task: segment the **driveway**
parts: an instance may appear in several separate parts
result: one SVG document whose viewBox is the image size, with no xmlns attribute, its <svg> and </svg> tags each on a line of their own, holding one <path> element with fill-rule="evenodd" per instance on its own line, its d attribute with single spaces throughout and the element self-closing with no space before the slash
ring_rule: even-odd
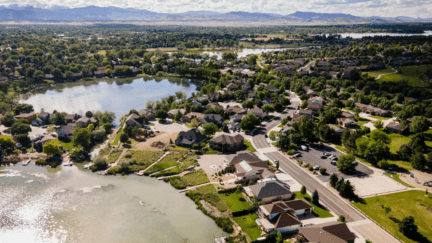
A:
<svg viewBox="0 0 432 243">
<path fill-rule="evenodd" d="M 351 175 L 347 175 L 342 173 L 337 169 L 336 165 L 332 165 L 330 159 L 326 158 L 325 159 L 321 158 L 324 152 L 328 152 L 335 156 L 339 158 L 343 153 L 329 146 L 324 145 L 320 148 L 315 148 L 309 147 L 309 151 L 304 151 L 298 150 L 302 156 L 298 158 L 302 160 L 305 163 L 309 163 L 313 166 L 318 165 L 327 169 L 327 174 L 318 176 L 319 179 L 324 182 L 328 182 L 330 175 L 334 173 L 341 177 L 346 178 L 344 179 L 355 177 L 362 177 L 373 174 L 373 170 L 361 163 L 357 166 L 355 174 Z"/>
<path fill-rule="evenodd" d="M 171 133 L 172 132 L 188 131 L 189 129 L 186 125 L 178 123 L 172 123 L 172 121 L 171 119 L 167 119 L 165 123 L 159 123 L 158 121 L 154 121 L 150 122 L 154 124 L 155 125 L 150 128 L 154 131 L 167 132 Z"/>
</svg>

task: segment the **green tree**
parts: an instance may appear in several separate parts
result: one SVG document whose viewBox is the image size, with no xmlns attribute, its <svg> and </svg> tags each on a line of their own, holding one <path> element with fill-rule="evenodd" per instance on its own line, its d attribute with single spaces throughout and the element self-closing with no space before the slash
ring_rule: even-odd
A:
<svg viewBox="0 0 432 243">
<path fill-rule="evenodd" d="M 386 144 L 390 144 L 391 142 L 391 138 L 384 132 L 379 130 L 375 130 L 370 133 L 370 138 L 375 141 L 381 141 Z"/>
<path fill-rule="evenodd" d="M 87 128 L 90 132 L 94 130 L 95 127 L 94 124 L 89 124 Z"/>
<path fill-rule="evenodd" d="M 128 133 L 122 133 L 120 136 L 120 140 L 122 143 L 126 143 L 128 141 L 129 137 L 127 134 Z"/>
<path fill-rule="evenodd" d="M 15 143 L 11 136 L 5 135 L 0 135 L 0 144 L 2 148 L 11 148 L 15 146 Z"/>
<path fill-rule="evenodd" d="M 86 117 L 89 118 L 93 117 L 93 113 L 91 111 L 87 111 L 85 114 Z"/>
<path fill-rule="evenodd" d="M 43 146 L 43 153 L 47 154 L 48 155 L 57 155 L 61 154 L 61 150 L 58 141 L 54 140 L 50 140 L 52 141 L 47 141 Z"/>
<path fill-rule="evenodd" d="M 345 198 L 352 198 L 354 195 L 354 189 L 349 180 L 348 180 L 341 184 L 338 190 L 338 191 L 340 195 L 341 196 Z"/>
<path fill-rule="evenodd" d="M 319 205 L 319 196 L 317 190 L 315 190 L 312 194 L 311 202 L 315 205 Z"/>
<path fill-rule="evenodd" d="M 10 133 L 13 135 L 20 134 L 27 134 L 32 131 L 32 130 L 29 124 L 19 123 L 13 123 L 10 129 Z"/>
<path fill-rule="evenodd" d="M 409 217 L 405 217 L 399 224 L 398 227 L 398 231 L 399 231 L 405 235 L 408 236 L 410 236 L 417 233 L 418 229 L 418 227 L 419 226 L 415 225 L 414 218 L 413 216 L 407 216 Z"/>
<path fill-rule="evenodd" d="M 203 129 L 202 133 L 206 135 L 212 135 L 216 133 L 218 129 L 218 126 L 215 124 L 210 122 L 208 123 L 207 123 L 203 125 Z"/>
<path fill-rule="evenodd" d="M 423 153 L 419 152 L 417 152 L 410 158 L 411 166 L 415 169 L 419 170 L 423 170 L 427 162 L 425 157 Z"/>
<path fill-rule="evenodd" d="M 376 142 L 374 141 L 369 144 L 364 156 L 367 161 L 375 165 L 381 160 L 386 159 L 388 158 L 390 154 L 390 150 L 388 146 L 381 141 Z"/>
<path fill-rule="evenodd" d="M 102 126 L 105 131 L 106 134 L 110 134 L 112 131 L 112 125 L 109 123 L 104 123 Z"/>
<path fill-rule="evenodd" d="M 1 118 L 1 122 L 4 126 L 8 127 L 11 127 L 14 123 L 15 121 L 14 114 L 11 112 L 6 112 L 2 119 Z"/>
<path fill-rule="evenodd" d="M 380 129 L 384 127 L 382 120 L 378 120 L 375 122 L 374 123 L 375 128 Z"/>
<path fill-rule="evenodd" d="M 330 177 L 330 185 L 333 187 L 335 187 L 338 180 L 338 176 L 337 175 L 333 173 Z"/>
<path fill-rule="evenodd" d="M 252 113 L 248 113 L 242 120 L 240 123 L 240 127 L 245 130 L 248 131 L 250 131 L 254 129 L 255 127 L 256 126 L 260 124 L 260 118 L 255 115 Z"/>
<path fill-rule="evenodd" d="M 352 154 L 348 154 L 346 155 L 342 155 L 337 162 L 337 167 L 339 170 L 340 171 L 344 173 L 353 173 L 355 170 L 358 164 L 358 162 L 355 162 L 355 158 Z"/>
<path fill-rule="evenodd" d="M 16 140 L 22 145 L 26 145 L 30 144 L 31 140 L 29 136 L 26 134 L 19 134 L 16 136 Z"/>
<path fill-rule="evenodd" d="M 103 170 L 107 168 L 108 164 L 106 160 L 106 159 L 103 158 L 98 156 L 99 157 L 96 157 L 93 161 L 95 169 L 95 171 Z"/>
<path fill-rule="evenodd" d="M 162 121 L 166 120 L 167 116 L 168 118 L 168 112 L 167 114 L 166 110 L 162 109 L 160 109 L 156 111 L 155 117 L 161 119 Z"/>
<path fill-rule="evenodd" d="M 200 122 L 198 122 L 194 117 L 189 124 L 190 127 L 194 128 L 198 128 L 200 126 Z"/>
<path fill-rule="evenodd" d="M 423 132 L 428 130 L 430 126 L 431 125 L 429 120 L 426 117 L 422 116 L 418 116 L 414 118 L 413 122 L 409 125 L 410 132 L 414 133 L 418 133 Z"/>
<path fill-rule="evenodd" d="M 426 162 L 426 166 L 427 166 L 429 170 L 432 170 L 432 152 L 428 153 Z"/>
<path fill-rule="evenodd" d="M 89 130 L 85 128 L 83 128 L 77 127 L 74 131 L 72 135 L 72 144 L 75 146 L 80 146 L 86 149 L 90 147 L 91 143 L 91 134 Z"/>
<path fill-rule="evenodd" d="M 102 125 L 103 124 L 110 123 L 109 120 L 109 118 L 105 115 L 104 115 L 101 120 Z"/>
<path fill-rule="evenodd" d="M 274 106 L 270 104 L 266 104 L 262 106 L 262 110 L 266 112 L 274 112 L 275 110 Z"/>
<path fill-rule="evenodd" d="M 54 113 L 51 117 L 52 124 L 59 125 L 63 125 L 67 124 L 67 121 L 65 117 L 66 115 L 66 113 L 59 112 L 55 112 L 57 113 Z"/>
<path fill-rule="evenodd" d="M 340 216 L 339 214 L 339 217 L 337 221 L 340 222 L 346 222 L 346 220 L 345 216 L 341 214 Z"/>
<path fill-rule="evenodd" d="M 303 185 L 301 188 L 301 192 L 300 190 L 301 194 L 305 195 L 306 193 L 306 187 Z"/>
<path fill-rule="evenodd" d="M 242 103 L 242 107 L 245 109 L 252 109 L 254 106 L 254 102 L 250 100 L 247 100 Z"/>
</svg>

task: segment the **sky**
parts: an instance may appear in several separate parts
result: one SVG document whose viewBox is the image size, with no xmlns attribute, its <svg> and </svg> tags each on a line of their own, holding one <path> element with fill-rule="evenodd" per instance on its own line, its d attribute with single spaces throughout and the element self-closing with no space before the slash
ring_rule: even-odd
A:
<svg viewBox="0 0 432 243">
<path fill-rule="evenodd" d="M 177 13 L 191 11 L 214 11 L 223 13 L 233 11 L 257 12 L 266 13 L 275 13 L 285 15 L 293 13 L 297 11 L 305 11 L 325 13 L 340 13 L 351 14 L 357 16 L 369 16 L 392 17 L 402 16 L 428 18 L 432 18 L 432 0 L 89 0 L 0 0 L 0 5 L 7 6 L 13 4 L 24 6 L 28 5 L 36 7 L 66 6 L 71 8 L 82 7 L 93 5 L 103 7 L 112 6 L 124 8 L 130 8 L 143 9 L 163 13 Z"/>
</svg>

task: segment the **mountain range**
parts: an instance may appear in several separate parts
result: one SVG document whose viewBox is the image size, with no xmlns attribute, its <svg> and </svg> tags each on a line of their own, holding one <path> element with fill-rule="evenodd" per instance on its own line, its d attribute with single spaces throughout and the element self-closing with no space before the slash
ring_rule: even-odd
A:
<svg viewBox="0 0 432 243">
<path fill-rule="evenodd" d="M 211 11 L 192 11 L 181 13 L 160 13 L 142 9 L 127 8 L 90 6 L 78 8 L 71 8 L 59 6 L 55 6 L 48 8 L 41 6 L 25 6 L 11 5 L 7 7 L 0 5 L 0 21 L 70 21 L 74 22 L 79 21 L 138 21 L 161 22 L 171 21 L 182 22 L 221 22 L 270 23 L 278 23 L 282 24 L 291 23 L 299 24 L 304 23 L 374 23 L 397 22 L 413 22 L 432 21 L 432 19 L 426 19 L 406 17 L 397 17 L 393 18 L 376 16 L 366 17 L 354 16 L 349 14 L 335 13 L 296 12 L 288 15 L 284 15 L 267 13 L 233 12 L 222 13 Z"/>
</svg>

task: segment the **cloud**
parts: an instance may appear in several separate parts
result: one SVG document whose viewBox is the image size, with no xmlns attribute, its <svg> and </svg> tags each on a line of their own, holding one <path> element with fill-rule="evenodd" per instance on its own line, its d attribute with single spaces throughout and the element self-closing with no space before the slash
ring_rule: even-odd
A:
<svg viewBox="0 0 432 243">
<path fill-rule="evenodd" d="M 164 13 L 177 13 L 189 11 L 218 11 L 222 13 L 233 11 L 243 11 L 269 13 L 275 13 L 285 15 L 290 14 L 296 11 L 303 11 L 327 13 L 344 13 L 359 16 L 378 16 L 389 17 L 402 16 L 432 18 L 432 0 L 305 0 L 301 1 L 295 0 L 198 0 L 200 1 L 189 0 L 96 0 L 89 1 L 83 0 L 0 0 L 0 5 L 7 5 L 16 4 L 20 6 L 24 6 L 28 5 L 40 7 L 65 6 L 72 8 L 93 5 L 103 7 L 111 6 L 129 8 L 146 9 L 152 11 Z"/>
</svg>

